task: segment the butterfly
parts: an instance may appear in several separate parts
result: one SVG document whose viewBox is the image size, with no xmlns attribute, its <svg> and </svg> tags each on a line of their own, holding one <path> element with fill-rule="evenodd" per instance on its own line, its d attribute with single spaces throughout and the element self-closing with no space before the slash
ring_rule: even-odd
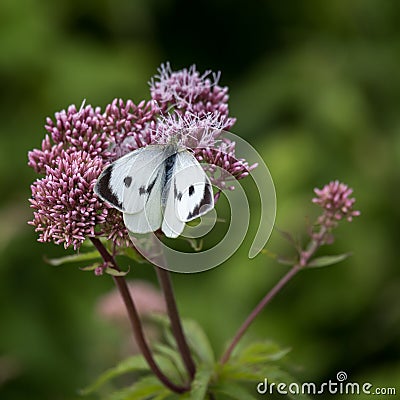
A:
<svg viewBox="0 0 400 400">
<path fill-rule="evenodd" d="M 94 190 L 98 197 L 107 202 L 112 206 L 122 212 L 125 225 L 132 233 L 147 233 L 161 229 L 167 237 L 176 238 L 182 233 L 185 223 L 205 214 L 214 207 L 214 199 L 212 187 L 209 179 L 202 167 L 191 151 L 175 144 L 157 144 L 146 146 L 133 151 L 118 159 L 104 169 L 96 182 Z"/>
</svg>

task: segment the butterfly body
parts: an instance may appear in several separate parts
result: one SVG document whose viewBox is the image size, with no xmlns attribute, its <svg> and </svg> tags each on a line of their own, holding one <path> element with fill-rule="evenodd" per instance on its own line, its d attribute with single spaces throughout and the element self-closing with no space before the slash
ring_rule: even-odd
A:
<svg viewBox="0 0 400 400">
<path fill-rule="evenodd" d="M 167 237 L 175 238 L 181 234 L 186 223 L 210 211 L 214 206 L 212 187 L 209 179 L 199 163 L 191 152 L 174 144 L 158 145 L 150 145 L 136 150 L 122 157 L 104 169 L 95 186 L 95 193 L 114 207 L 123 212 L 125 224 L 130 231 L 136 233 L 145 233 L 161 229 Z"/>
</svg>

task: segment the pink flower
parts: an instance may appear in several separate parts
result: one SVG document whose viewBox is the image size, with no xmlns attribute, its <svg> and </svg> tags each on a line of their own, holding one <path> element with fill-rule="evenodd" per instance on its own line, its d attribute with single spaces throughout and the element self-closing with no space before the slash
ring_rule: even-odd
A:
<svg viewBox="0 0 400 400">
<path fill-rule="evenodd" d="M 45 166 L 45 177 L 34 182 L 31 187 L 32 193 L 31 206 L 34 210 L 34 219 L 28 223 L 35 226 L 35 231 L 39 233 L 39 242 L 46 242 L 52 241 L 57 244 L 64 243 L 65 248 L 72 246 L 76 249 L 80 246 L 87 236 L 96 236 L 95 227 L 105 222 L 108 210 L 93 192 L 93 188 L 99 175 L 103 168 L 102 160 L 98 157 L 92 159 L 88 153 L 79 150 L 70 154 L 62 149 L 57 160 L 57 166 Z"/>
<path fill-rule="evenodd" d="M 312 202 L 319 205 L 324 209 L 324 213 L 320 217 L 318 221 L 320 225 L 325 225 L 328 227 L 335 227 L 340 220 L 344 218 L 349 221 L 352 221 L 352 218 L 360 215 L 360 211 L 353 210 L 353 206 L 355 202 L 355 198 L 350 197 L 354 190 L 337 180 L 331 182 L 323 187 L 322 189 L 313 189 L 317 196 L 318 197 L 313 198 Z"/>
</svg>

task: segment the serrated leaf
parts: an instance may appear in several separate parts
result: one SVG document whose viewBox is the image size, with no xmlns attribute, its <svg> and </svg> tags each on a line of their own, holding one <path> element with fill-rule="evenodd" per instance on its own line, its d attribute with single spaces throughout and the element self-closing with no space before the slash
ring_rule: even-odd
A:
<svg viewBox="0 0 400 400">
<path fill-rule="evenodd" d="M 49 259 L 45 257 L 45 261 L 51 265 L 54 266 L 59 266 L 63 264 L 79 262 L 98 259 L 101 259 L 101 257 L 97 250 L 93 250 L 95 251 L 88 252 L 84 252 L 80 253 L 52 259 Z"/>
<path fill-rule="evenodd" d="M 198 368 L 194 379 L 192 383 L 192 388 L 190 392 L 190 400 L 204 400 L 208 389 L 209 382 L 213 373 L 212 369 L 204 367 L 206 368 Z"/>
<path fill-rule="evenodd" d="M 230 361 L 227 363 L 216 367 L 218 376 L 221 381 L 245 381 L 252 382 L 260 380 L 260 370 L 252 366 L 236 363 Z"/>
<path fill-rule="evenodd" d="M 196 322 L 192 320 L 183 320 L 183 327 L 189 346 L 202 362 L 208 365 L 213 365 L 215 362 L 215 358 L 213 350 L 208 338 L 206 334 L 200 325 Z"/>
<path fill-rule="evenodd" d="M 112 379 L 119 376 L 130 372 L 137 371 L 149 371 L 150 369 L 145 359 L 141 355 L 137 355 L 129 358 L 125 360 L 120 363 L 115 367 L 109 369 L 103 373 L 90 385 L 80 391 L 80 395 L 87 395 L 95 391 L 107 382 Z"/>
<path fill-rule="evenodd" d="M 140 400 L 153 399 L 157 396 L 162 399 L 166 398 L 171 392 L 154 376 L 147 376 L 142 378 L 128 388 L 112 393 L 106 400 Z"/>
<path fill-rule="evenodd" d="M 103 373 L 90 385 L 80 391 L 80 395 L 87 395 L 96 391 L 107 382 L 122 375 L 133 372 L 151 372 L 150 368 L 142 355 L 137 355 L 128 358 L 114 367 L 109 369 Z M 155 360 L 157 364 L 164 373 L 171 375 L 173 379 L 178 377 L 175 366 L 165 357 L 161 355 L 155 355 Z"/>
<path fill-rule="evenodd" d="M 112 276 L 118 277 L 122 277 L 127 275 L 129 273 L 130 269 L 130 267 L 129 266 L 127 271 L 119 271 L 113 268 L 109 267 L 108 266 L 105 270 L 106 273 Z"/>
<path fill-rule="evenodd" d="M 243 364 L 239 363 L 236 361 L 229 360 L 226 364 L 221 365 L 217 365 L 216 372 L 218 376 L 220 381 L 233 381 L 258 382 L 260 379 L 260 377 L 268 376 L 270 379 L 274 380 L 281 376 L 281 370 L 279 365 L 274 363 Z"/>
<path fill-rule="evenodd" d="M 235 357 L 238 363 L 247 364 L 262 364 L 268 362 L 272 362 L 277 361 L 283 358 L 290 350 L 289 348 L 282 348 L 275 343 L 267 341 L 265 342 L 256 342 L 251 344 L 245 348 Z"/>
<path fill-rule="evenodd" d="M 317 258 L 314 258 L 312 261 L 308 263 L 307 267 L 313 268 L 317 268 L 322 267 L 333 265 L 342 261 L 351 256 L 351 253 L 345 253 L 343 254 L 326 256 L 322 256 Z"/>
<path fill-rule="evenodd" d="M 228 382 L 230 383 L 220 383 L 212 387 L 212 392 L 214 393 L 215 392 L 223 394 L 235 400 L 257 400 L 257 397 L 254 396 L 241 386 L 240 385 L 233 382 Z M 255 392 L 256 394 L 256 389 Z"/>
</svg>

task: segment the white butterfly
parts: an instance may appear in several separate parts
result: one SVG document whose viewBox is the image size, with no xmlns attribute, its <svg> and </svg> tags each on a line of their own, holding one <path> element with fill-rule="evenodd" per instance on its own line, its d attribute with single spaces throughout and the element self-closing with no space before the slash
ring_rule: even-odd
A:
<svg viewBox="0 0 400 400">
<path fill-rule="evenodd" d="M 158 230 L 160 228 L 167 237 L 176 238 L 182 233 L 186 223 L 210 211 L 214 206 L 214 200 L 212 188 L 210 181 L 200 164 L 191 152 L 185 148 L 180 148 L 176 145 L 170 144 L 163 145 L 159 144 L 140 148 L 120 158 L 104 169 L 97 181 L 94 191 L 102 199 L 117 209 L 123 212 L 124 223 L 129 230 L 134 233 L 146 233 Z"/>
</svg>

